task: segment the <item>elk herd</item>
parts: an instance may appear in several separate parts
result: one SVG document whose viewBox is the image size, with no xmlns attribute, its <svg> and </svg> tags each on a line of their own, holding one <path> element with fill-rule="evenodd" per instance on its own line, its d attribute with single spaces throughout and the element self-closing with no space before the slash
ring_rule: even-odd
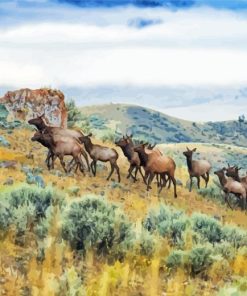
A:
<svg viewBox="0 0 247 296">
<path fill-rule="evenodd" d="M 92 143 L 92 134 L 85 135 L 79 130 L 48 126 L 43 115 L 29 120 L 28 123 L 36 127 L 36 131 L 31 140 L 36 141 L 48 149 L 48 153 L 45 161 L 48 169 L 53 169 L 55 160 L 58 158 L 65 172 L 71 172 L 74 168 L 76 173 L 78 169 L 84 174 L 86 169 L 96 177 L 97 162 L 109 162 L 111 170 L 107 178 L 108 181 L 115 171 L 119 182 L 121 181 L 120 174 L 120 170 L 117 162 L 119 155 L 116 149 Z M 137 179 L 138 172 L 146 186 L 147 191 L 151 189 L 151 183 L 156 176 L 159 194 L 168 182 L 168 189 L 173 184 L 174 197 L 177 197 L 177 187 L 175 175 L 176 167 L 176 163 L 171 157 L 163 155 L 155 146 L 144 142 L 134 143 L 132 135 L 127 135 L 115 142 L 116 146 L 120 147 L 129 164 L 127 178 L 132 178 L 135 183 Z M 243 177 L 238 176 L 240 168 L 236 166 L 230 166 L 229 163 L 227 168 L 223 168 L 213 173 L 219 178 L 220 185 L 225 195 L 225 200 L 231 208 L 229 197 L 230 193 L 236 196 L 242 203 L 242 208 L 246 209 L 247 176 Z M 209 161 L 205 160 L 194 160 L 192 155 L 196 152 L 196 148 L 191 150 L 187 147 L 183 154 L 185 156 L 190 180 L 189 191 L 192 191 L 193 178 L 196 178 L 198 190 L 200 187 L 201 177 L 205 182 L 205 188 L 208 184 L 210 171 L 212 167 Z M 72 159 L 66 167 L 64 156 L 72 156 Z M 89 164 L 89 156 L 91 160 Z"/>
</svg>

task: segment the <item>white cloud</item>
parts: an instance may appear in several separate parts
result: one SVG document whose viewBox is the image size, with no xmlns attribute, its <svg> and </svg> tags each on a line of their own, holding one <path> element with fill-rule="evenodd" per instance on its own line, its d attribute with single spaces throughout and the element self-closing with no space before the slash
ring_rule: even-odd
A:
<svg viewBox="0 0 247 296">
<path fill-rule="evenodd" d="M 236 85 L 245 84 L 247 80 L 247 15 L 238 13 L 210 10 L 205 8 L 175 12 L 159 9 L 118 8 L 111 10 L 76 10 L 72 9 L 60 10 L 66 13 L 66 18 L 54 17 L 54 9 L 49 13 L 45 7 L 47 14 L 43 21 L 40 15 L 36 21 L 37 11 L 31 11 L 34 16 L 19 24 L 7 27 L 0 26 L 0 85 L 12 85 L 16 87 L 38 87 L 48 85 L 55 87 L 67 86 L 72 87 L 82 87 L 104 85 L 111 85 L 166 86 L 186 85 L 195 87 L 203 85 Z M 151 19 L 161 19 L 163 23 L 140 30 L 128 27 L 128 19 L 139 17 Z M 181 109 L 181 117 L 184 111 L 190 117 L 189 111 Z"/>
</svg>

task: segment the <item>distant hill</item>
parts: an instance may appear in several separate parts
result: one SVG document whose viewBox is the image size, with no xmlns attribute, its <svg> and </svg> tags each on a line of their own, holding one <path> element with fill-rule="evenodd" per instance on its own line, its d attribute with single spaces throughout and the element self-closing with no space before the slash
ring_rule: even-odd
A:
<svg viewBox="0 0 247 296">
<path fill-rule="evenodd" d="M 117 134 L 131 133 L 137 138 L 145 140 L 154 143 L 172 143 L 189 142 L 212 143 L 223 143 L 247 147 L 247 122 L 232 121 L 200 123 L 187 121 L 175 118 L 150 109 L 134 105 L 112 104 L 106 105 L 98 105 L 79 108 L 87 120 L 90 128 L 97 130 L 111 129 Z"/>
</svg>

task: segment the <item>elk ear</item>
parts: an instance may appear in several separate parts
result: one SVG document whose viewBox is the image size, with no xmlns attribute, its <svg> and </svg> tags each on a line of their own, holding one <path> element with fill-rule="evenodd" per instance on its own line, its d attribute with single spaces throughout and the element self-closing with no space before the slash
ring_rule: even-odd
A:
<svg viewBox="0 0 247 296">
<path fill-rule="evenodd" d="M 187 151 L 189 151 L 191 150 L 187 147 L 186 146 Z"/>
<path fill-rule="evenodd" d="M 191 151 L 196 152 L 197 148 L 195 148 Z"/>
<path fill-rule="evenodd" d="M 224 171 L 228 170 L 224 167 L 221 169 Z"/>
<path fill-rule="evenodd" d="M 133 136 L 133 134 L 132 134 L 128 137 L 132 138 Z"/>
<path fill-rule="evenodd" d="M 242 169 L 242 167 L 238 168 L 240 167 L 236 167 L 236 168 L 238 171 Z"/>
<path fill-rule="evenodd" d="M 228 168 L 230 168 L 230 164 L 228 162 Z"/>
<path fill-rule="evenodd" d="M 147 146 L 149 144 L 147 142 L 143 144 L 143 146 Z"/>
<path fill-rule="evenodd" d="M 91 137 L 92 135 L 92 133 L 90 133 L 89 132 L 88 137 Z"/>
</svg>

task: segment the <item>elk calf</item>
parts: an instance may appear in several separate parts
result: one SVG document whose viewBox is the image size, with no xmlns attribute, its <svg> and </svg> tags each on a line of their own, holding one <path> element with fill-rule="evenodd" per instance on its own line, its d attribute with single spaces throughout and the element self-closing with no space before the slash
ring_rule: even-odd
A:
<svg viewBox="0 0 247 296">
<path fill-rule="evenodd" d="M 120 182 L 120 172 L 119 168 L 117 164 L 118 154 L 116 150 L 112 148 L 101 146 L 102 145 L 93 144 L 90 137 L 92 136 L 91 132 L 90 134 L 81 138 L 81 142 L 84 143 L 85 148 L 88 153 L 92 159 L 91 166 L 92 171 L 95 177 L 96 173 L 96 165 L 97 161 L 108 162 L 109 160 L 111 167 L 111 171 L 108 177 L 107 176 L 107 180 L 109 180 L 115 170 L 116 170 L 118 177 L 118 182 Z"/>
<path fill-rule="evenodd" d="M 205 186 L 206 188 L 209 181 L 209 173 L 211 168 L 211 164 L 206 160 L 192 160 L 193 153 L 196 151 L 196 148 L 195 148 L 191 150 L 187 147 L 187 151 L 184 151 L 183 153 L 185 157 L 186 157 L 188 170 L 190 178 L 190 187 L 189 191 L 191 192 L 192 188 L 192 179 L 193 177 L 197 178 L 197 181 L 198 189 L 200 189 L 200 177 L 202 177 L 205 181 Z"/>
</svg>

